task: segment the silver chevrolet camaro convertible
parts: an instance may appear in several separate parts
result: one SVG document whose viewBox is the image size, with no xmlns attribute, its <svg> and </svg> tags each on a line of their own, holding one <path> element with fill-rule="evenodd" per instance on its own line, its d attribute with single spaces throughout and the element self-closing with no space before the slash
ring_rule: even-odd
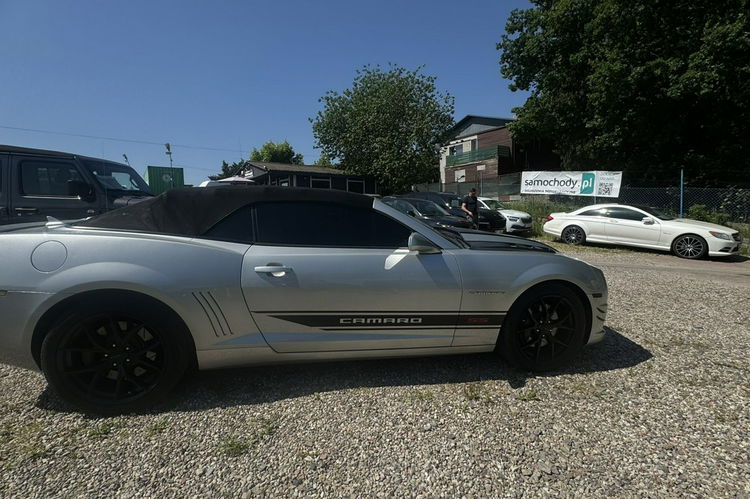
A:
<svg viewBox="0 0 750 499">
<path fill-rule="evenodd" d="M 568 363 L 584 345 L 603 338 L 608 292 L 601 270 L 563 255 L 541 243 L 513 237 L 458 229 L 434 229 L 370 197 L 338 191 L 257 186 L 178 189 L 140 203 L 71 224 L 51 219 L 45 224 L 4 226 L 0 235 L 0 361 L 43 371 L 50 386 L 62 399 L 84 411 L 111 413 L 145 410 L 163 399 L 190 368 L 208 369 L 232 366 L 341 359 L 374 358 L 496 351 L 520 369 L 551 370 Z"/>
</svg>

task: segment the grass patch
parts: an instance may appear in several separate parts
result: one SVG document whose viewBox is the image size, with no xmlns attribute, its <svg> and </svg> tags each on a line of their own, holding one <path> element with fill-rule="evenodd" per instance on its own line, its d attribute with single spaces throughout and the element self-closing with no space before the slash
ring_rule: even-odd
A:
<svg viewBox="0 0 750 499">
<path fill-rule="evenodd" d="M 238 457 L 248 452 L 256 447 L 261 441 L 274 434 L 279 426 L 278 418 L 272 417 L 270 418 L 263 418 L 258 421 L 256 426 L 250 429 L 247 435 L 241 436 L 231 436 L 221 440 L 219 443 L 219 450 L 228 457 Z"/>
<path fill-rule="evenodd" d="M 123 427 L 121 422 L 110 421 L 106 421 L 91 429 L 88 434 L 89 437 L 96 441 L 104 440 L 110 437 L 114 432 Z"/>
<path fill-rule="evenodd" d="M 162 419 L 157 421 L 151 425 L 147 428 L 147 434 L 149 437 L 153 437 L 164 432 L 169 426 L 169 422 L 165 419 Z"/>
<path fill-rule="evenodd" d="M 406 400 L 413 402 L 429 402 L 434 400 L 435 396 L 434 391 L 427 389 L 418 389 L 409 392 L 406 396 Z"/>
<path fill-rule="evenodd" d="M 471 383 L 463 387 L 463 395 L 465 399 L 471 401 L 475 401 L 480 399 L 482 395 L 482 385 L 478 382 L 474 382 L 476 383 Z"/>
<path fill-rule="evenodd" d="M 522 401 L 536 401 L 540 400 L 540 397 L 538 393 L 534 390 L 529 390 L 521 393 L 517 396 L 516 397 L 517 400 Z"/>
</svg>

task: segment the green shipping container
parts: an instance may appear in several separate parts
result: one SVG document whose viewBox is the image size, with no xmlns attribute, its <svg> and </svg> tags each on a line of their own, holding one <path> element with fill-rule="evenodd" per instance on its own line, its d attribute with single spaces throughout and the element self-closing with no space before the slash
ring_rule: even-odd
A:
<svg viewBox="0 0 750 499">
<path fill-rule="evenodd" d="M 157 195 L 173 188 L 184 187 L 184 173 L 182 168 L 174 167 L 148 166 L 144 177 L 151 190 Z"/>
</svg>

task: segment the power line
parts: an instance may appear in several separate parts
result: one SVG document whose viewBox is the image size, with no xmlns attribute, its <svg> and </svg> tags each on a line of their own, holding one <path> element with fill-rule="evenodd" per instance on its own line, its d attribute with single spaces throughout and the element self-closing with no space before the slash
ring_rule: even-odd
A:
<svg viewBox="0 0 750 499">
<path fill-rule="evenodd" d="M 20 131 L 51 134 L 56 135 L 105 140 L 119 142 L 149 145 L 163 146 L 163 142 L 157 142 L 129 139 L 117 138 L 111 137 L 72 133 L 38 129 L 0 125 L 0 128 L 5 129 Z M 173 146 L 188 149 L 238 153 L 242 154 L 244 152 L 240 150 L 203 146 L 195 146 L 180 144 L 170 144 Z"/>
</svg>

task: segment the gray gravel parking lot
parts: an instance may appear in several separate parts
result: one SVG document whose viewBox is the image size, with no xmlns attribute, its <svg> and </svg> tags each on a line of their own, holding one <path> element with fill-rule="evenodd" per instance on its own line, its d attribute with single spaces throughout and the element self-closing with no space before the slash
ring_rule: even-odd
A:
<svg viewBox="0 0 750 499">
<path fill-rule="evenodd" d="M 568 252 L 603 268 L 610 286 L 609 338 L 590 348 L 568 369 L 542 376 L 511 370 L 489 355 L 264 367 L 200 373 L 187 381 L 172 404 L 148 414 L 95 419 L 67 411 L 48 393 L 43 376 L 0 364 L 0 496 L 189 496 L 225 494 L 231 496 L 549 496 L 683 496 L 746 497 L 750 489 L 750 261 L 684 261 L 671 256 L 645 252 L 566 248 Z"/>
</svg>

